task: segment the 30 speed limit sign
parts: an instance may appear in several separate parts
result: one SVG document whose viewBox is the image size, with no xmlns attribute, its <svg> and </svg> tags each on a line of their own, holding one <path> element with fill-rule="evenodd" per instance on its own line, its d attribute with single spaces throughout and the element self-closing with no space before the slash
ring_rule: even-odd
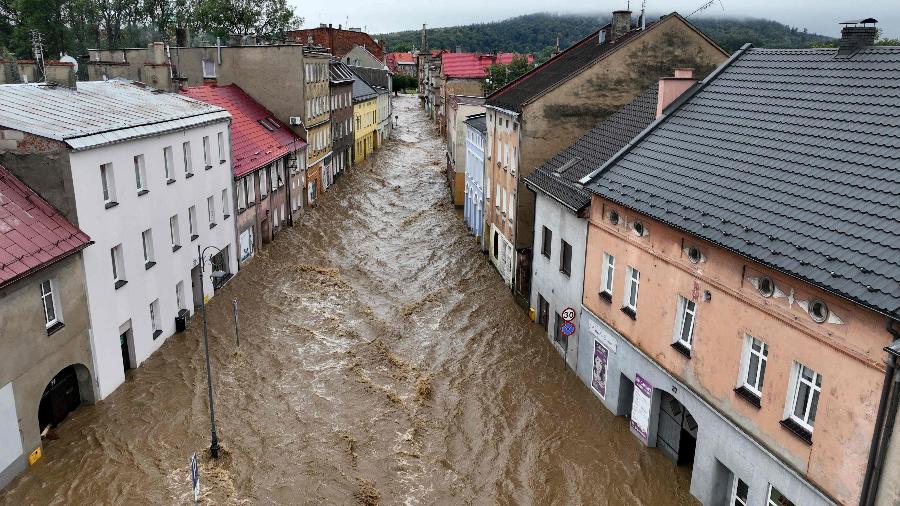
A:
<svg viewBox="0 0 900 506">
<path fill-rule="evenodd" d="M 561 316 L 563 320 L 567 322 L 571 321 L 575 319 L 576 315 L 575 309 L 571 308 L 567 308 L 562 312 Z"/>
</svg>

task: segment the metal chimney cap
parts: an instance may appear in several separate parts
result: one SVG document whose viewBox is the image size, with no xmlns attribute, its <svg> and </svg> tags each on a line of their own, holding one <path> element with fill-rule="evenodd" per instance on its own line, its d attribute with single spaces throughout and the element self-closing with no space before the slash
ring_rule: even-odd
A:
<svg viewBox="0 0 900 506">
<path fill-rule="evenodd" d="M 866 18 L 859 20 L 851 20 L 838 23 L 844 25 L 867 24 L 877 24 L 878 22 L 875 18 Z"/>
</svg>

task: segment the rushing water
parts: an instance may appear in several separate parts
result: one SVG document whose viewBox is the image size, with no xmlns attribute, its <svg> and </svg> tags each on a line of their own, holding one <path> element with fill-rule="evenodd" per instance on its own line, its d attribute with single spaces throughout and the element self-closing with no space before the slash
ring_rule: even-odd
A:
<svg viewBox="0 0 900 506">
<path fill-rule="evenodd" d="M 450 204 L 443 172 L 443 146 L 413 97 L 394 99 L 399 121 L 394 137 L 367 163 L 350 169 L 302 220 L 256 256 L 209 304 L 210 333 L 219 436 L 227 454 L 218 461 L 209 461 L 202 452 L 210 443 L 200 316 L 187 332 L 172 337 L 111 396 L 95 406 L 81 407 L 59 427 L 59 440 L 44 442 L 45 457 L 0 493 L 3 504 L 186 504 L 190 497 L 188 459 L 193 452 L 200 454 L 204 501 L 221 504 L 515 504 L 668 505 L 694 503 L 688 492 L 689 475 L 653 449 L 644 448 L 628 431 L 626 419 L 613 417 L 575 376 L 514 300 Z M 236 347 L 231 317 L 231 299 L 239 298 L 241 345 Z"/>
</svg>

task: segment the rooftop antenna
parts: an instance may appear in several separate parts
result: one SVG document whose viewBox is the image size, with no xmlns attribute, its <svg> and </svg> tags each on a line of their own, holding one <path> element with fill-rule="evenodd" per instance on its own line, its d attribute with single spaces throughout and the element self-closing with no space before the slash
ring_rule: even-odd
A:
<svg viewBox="0 0 900 506">
<path fill-rule="evenodd" d="M 37 30 L 31 30 L 33 55 L 43 78 L 45 79 L 45 65 L 44 52 L 41 32 Z"/>
<path fill-rule="evenodd" d="M 725 10 L 724 5 L 721 0 L 708 0 L 695 10 L 686 16 L 687 19 L 694 15 L 707 9 L 713 5 L 718 1 L 723 11 Z"/>
<path fill-rule="evenodd" d="M 647 0 L 643 0 L 641 9 L 641 13 L 639 19 L 639 25 L 641 30 L 645 30 L 646 28 L 646 14 L 645 16 L 646 6 Z"/>
</svg>

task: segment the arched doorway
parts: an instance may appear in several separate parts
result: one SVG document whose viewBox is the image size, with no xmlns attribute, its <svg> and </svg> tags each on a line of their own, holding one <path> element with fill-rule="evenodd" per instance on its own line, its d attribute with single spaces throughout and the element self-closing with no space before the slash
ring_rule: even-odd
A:
<svg viewBox="0 0 900 506">
<path fill-rule="evenodd" d="M 47 426 L 55 427 L 84 402 L 89 403 L 93 402 L 93 394 L 90 387 L 90 373 L 82 364 L 68 366 L 63 369 L 52 378 L 45 388 L 40 400 L 38 412 L 39 431 L 43 431 Z"/>
<path fill-rule="evenodd" d="M 690 413 L 680 402 L 667 392 L 662 392 L 657 435 L 657 446 L 679 466 L 693 466 L 697 438 L 698 424 Z"/>
</svg>

